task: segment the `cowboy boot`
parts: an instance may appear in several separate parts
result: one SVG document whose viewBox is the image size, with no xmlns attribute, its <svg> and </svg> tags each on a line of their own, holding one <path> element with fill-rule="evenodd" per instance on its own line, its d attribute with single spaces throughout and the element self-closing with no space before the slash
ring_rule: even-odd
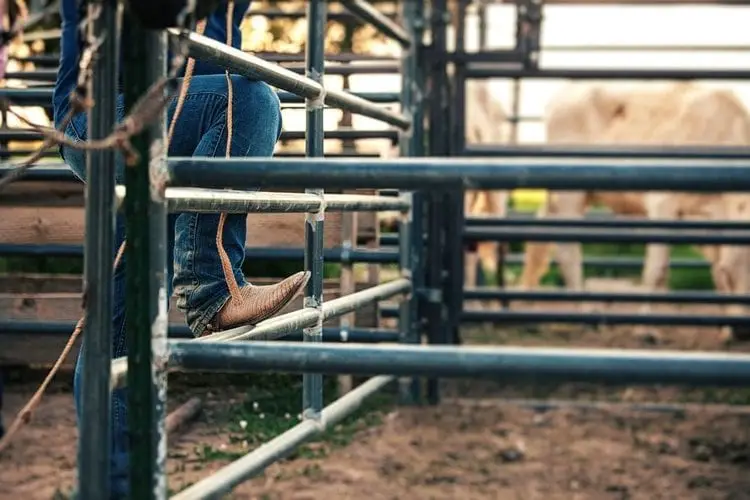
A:
<svg viewBox="0 0 750 500">
<path fill-rule="evenodd" d="M 310 271 L 301 271 L 274 285 L 257 286 L 250 284 L 244 286 L 239 289 L 239 297 L 234 294 L 216 315 L 203 335 L 207 335 L 213 332 L 225 330 L 244 325 L 254 325 L 275 315 L 297 296 L 304 288 L 310 277 Z"/>
</svg>

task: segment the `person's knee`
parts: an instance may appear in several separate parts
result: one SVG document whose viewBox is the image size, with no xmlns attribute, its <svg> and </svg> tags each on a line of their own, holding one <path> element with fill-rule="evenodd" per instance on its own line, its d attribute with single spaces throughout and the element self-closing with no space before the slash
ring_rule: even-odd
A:
<svg viewBox="0 0 750 500">
<path fill-rule="evenodd" d="M 280 101 L 275 91 L 266 82 L 254 81 L 238 75 L 232 78 L 234 96 L 233 101 L 234 106 L 233 115 L 236 126 L 236 130 L 250 139 L 270 142 L 273 147 L 277 141 L 281 131 L 281 112 Z"/>
</svg>

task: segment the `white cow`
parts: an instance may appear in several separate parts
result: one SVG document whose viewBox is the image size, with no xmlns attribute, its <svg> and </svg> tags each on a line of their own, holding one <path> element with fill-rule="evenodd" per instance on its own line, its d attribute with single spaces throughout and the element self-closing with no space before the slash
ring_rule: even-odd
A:
<svg viewBox="0 0 750 500">
<path fill-rule="evenodd" d="M 626 88 L 596 83 L 580 83 L 565 86 L 551 101 L 546 111 L 547 141 L 556 144 L 600 144 L 747 146 L 750 142 L 750 115 L 732 91 L 687 83 L 651 84 Z M 743 194 L 718 194 L 704 195 L 669 192 L 550 192 L 548 203 L 540 209 L 540 215 L 567 218 L 582 216 L 589 205 L 596 203 L 603 204 L 616 213 L 643 216 L 653 219 L 701 219 L 750 220 L 750 196 Z M 529 242 L 526 247 L 521 286 L 528 289 L 536 286 L 548 268 L 550 250 L 555 246 L 560 269 L 568 288 L 578 290 L 583 289 L 582 256 L 580 243 L 557 244 Z M 728 293 L 745 293 L 749 291 L 750 256 L 747 247 L 724 245 L 701 246 L 701 252 L 711 264 L 713 280 L 718 291 Z M 669 247 L 664 244 L 648 244 L 642 276 L 644 288 L 651 291 L 668 289 Z M 731 305 L 725 308 L 729 315 L 748 314 L 745 306 Z M 726 341 L 740 336 L 740 332 L 724 327 L 721 338 Z M 637 335 L 659 338 L 652 328 L 637 328 Z M 645 313 L 652 309 L 648 303 L 640 308 Z"/>
</svg>

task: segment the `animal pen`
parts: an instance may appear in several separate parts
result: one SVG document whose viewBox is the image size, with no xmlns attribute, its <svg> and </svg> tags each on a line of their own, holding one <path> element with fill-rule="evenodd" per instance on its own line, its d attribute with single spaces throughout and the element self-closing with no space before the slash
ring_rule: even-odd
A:
<svg viewBox="0 0 750 500">
<path fill-rule="evenodd" d="M 750 224 L 721 222 L 586 220 L 464 219 L 465 189 L 636 190 L 690 191 L 700 193 L 750 191 L 750 153 L 744 149 L 711 148 L 609 149 L 520 146 L 469 146 L 465 144 L 465 86 L 467 79 L 516 78 L 748 79 L 750 71 L 656 71 L 550 70 L 538 67 L 543 3 L 518 0 L 516 44 L 512 50 L 465 51 L 464 23 L 469 0 L 460 0 L 453 11 L 445 0 L 401 2 L 398 23 L 362 0 L 341 1 L 345 8 L 399 42 L 404 52 L 398 69 L 402 77 L 401 96 L 326 90 L 321 81 L 327 71 L 323 49 L 327 2 L 308 0 L 304 75 L 182 29 L 148 30 L 129 17 L 124 25 L 133 32 L 124 70 L 129 106 L 166 72 L 167 38 L 187 47 L 191 57 L 213 61 L 237 74 L 264 80 L 279 89 L 282 103 L 305 101 L 305 158 L 174 158 L 158 153 L 165 137 L 164 120 L 133 140 L 141 160 L 127 171 L 126 186 L 114 186 L 113 152 L 91 153 L 86 194 L 86 284 L 87 342 L 79 469 L 88 471 L 79 484 L 80 499 L 108 498 L 110 390 L 128 386 L 131 418 L 131 494 L 138 499 L 165 498 L 167 371 L 274 372 L 303 373 L 302 423 L 173 497 L 183 499 L 220 497 L 355 410 L 365 398 L 396 381 L 402 403 L 439 402 L 438 377 L 453 377 L 582 381 L 640 384 L 750 385 L 750 355 L 661 351 L 460 346 L 459 326 L 467 322 L 553 322 L 674 325 L 749 325 L 748 317 L 561 313 L 463 310 L 463 299 L 644 301 L 672 303 L 750 303 L 750 297 L 700 293 L 636 294 L 463 289 L 464 243 L 476 241 L 645 241 L 749 244 Z M 302 309 L 259 323 L 189 340 L 185 329 L 168 338 L 165 256 L 167 212 L 216 210 L 238 213 L 304 214 L 304 250 L 255 249 L 248 256 L 304 258 L 305 269 L 311 271 Z M 395 128 L 382 135 L 398 139 L 403 159 L 323 157 L 325 105 L 380 119 Z M 357 250 L 354 234 L 342 248 L 324 251 L 326 213 L 395 210 L 401 212 L 398 233 L 379 238 L 397 249 Z M 113 210 L 124 210 L 128 221 L 128 358 L 110 360 Z M 399 263 L 400 278 L 324 302 L 323 261 Z M 97 105 L 90 113 L 92 138 L 105 137 L 114 125 L 118 44 L 108 35 L 95 62 L 93 90 Z M 398 307 L 380 307 L 381 316 L 398 319 L 398 331 L 354 328 L 324 329 L 324 323 L 364 306 L 395 297 L 401 298 Z M 374 375 L 330 405 L 323 407 L 323 374 Z M 19 333 L 69 331 L 72 325 L 6 321 L 1 331 Z M 116 2 L 104 2 L 93 35 L 118 33 Z M 1 93 L 13 103 L 44 102 L 50 92 L 36 89 L 1 89 Z M 28 175 L 39 181 L 69 180 L 71 174 L 61 169 L 38 167 Z M 53 252 L 59 254 L 80 254 L 79 247 L 33 248 L 3 248 L 3 253 Z M 447 31 L 453 12 L 456 16 L 455 51 L 447 50 Z M 3 140 L 33 135 L 28 132 L 0 131 Z M 377 103 L 400 101 L 400 111 L 386 110 Z M 389 193 L 359 194 L 357 189 L 385 190 Z M 306 192 L 265 192 L 257 188 Z"/>
</svg>

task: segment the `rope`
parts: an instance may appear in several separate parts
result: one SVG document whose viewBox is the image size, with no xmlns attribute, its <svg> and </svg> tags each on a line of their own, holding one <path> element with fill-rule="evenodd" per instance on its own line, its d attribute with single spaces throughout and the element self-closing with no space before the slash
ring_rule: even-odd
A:
<svg viewBox="0 0 750 500">
<path fill-rule="evenodd" d="M 40 403 L 46 389 L 67 357 L 86 324 L 85 312 L 77 323 L 63 350 L 40 386 L 27 403 L 19 412 L 4 436 L 0 441 L 0 455 L 8 447 L 12 439 L 24 425 L 30 422 L 34 412 Z M 228 287 L 234 300 L 241 300 L 239 287 L 234 277 L 229 259 L 223 247 L 223 228 L 227 213 L 222 213 L 218 222 L 216 242 Z M 193 75 L 195 59 L 191 57 L 187 61 L 185 73 L 174 113 L 168 131 L 166 151 L 171 143 L 177 122 L 184 105 Z M 154 85 L 146 96 L 137 102 L 129 117 L 125 119 L 122 128 L 130 132 L 143 128 L 149 122 L 145 120 L 136 125 L 131 117 L 138 116 L 135 110 L 145 111 L 151 114 L 157 114 L 164 108 L 152 99 L 148 99 L 149 95 L 157 96 Z M 225 71 L 228 89 L 227 124 L 227 138 L 226 157 L 230 157 L 233 126 L 233 89 L 229 72 Z M 234 0 L 228 0 L 226 23 L 227 35 L 227 44 L 231 46 L 232 38 Z M 113 272 L 117 270 L 125 251 L 126 241 L 124 240 L 118 249 L 113 266 Z M 196 24 L 196 33 L 203 35 L 207 21 L 204 19 Z M 127 148 L 128 144 L 116 144 Z M 44 144 L 53 139 L 48 137 Z M 69 118 L 62 122 L 67 125 Z M 64 140 L 56 142 L 68 144 Z M 73 115 L 73 108 L 68 115 Z M 149 103 L 155 107 L 148 108 Z M 84 302 L 86 297 L 84 290 Z"/>
</svg>

